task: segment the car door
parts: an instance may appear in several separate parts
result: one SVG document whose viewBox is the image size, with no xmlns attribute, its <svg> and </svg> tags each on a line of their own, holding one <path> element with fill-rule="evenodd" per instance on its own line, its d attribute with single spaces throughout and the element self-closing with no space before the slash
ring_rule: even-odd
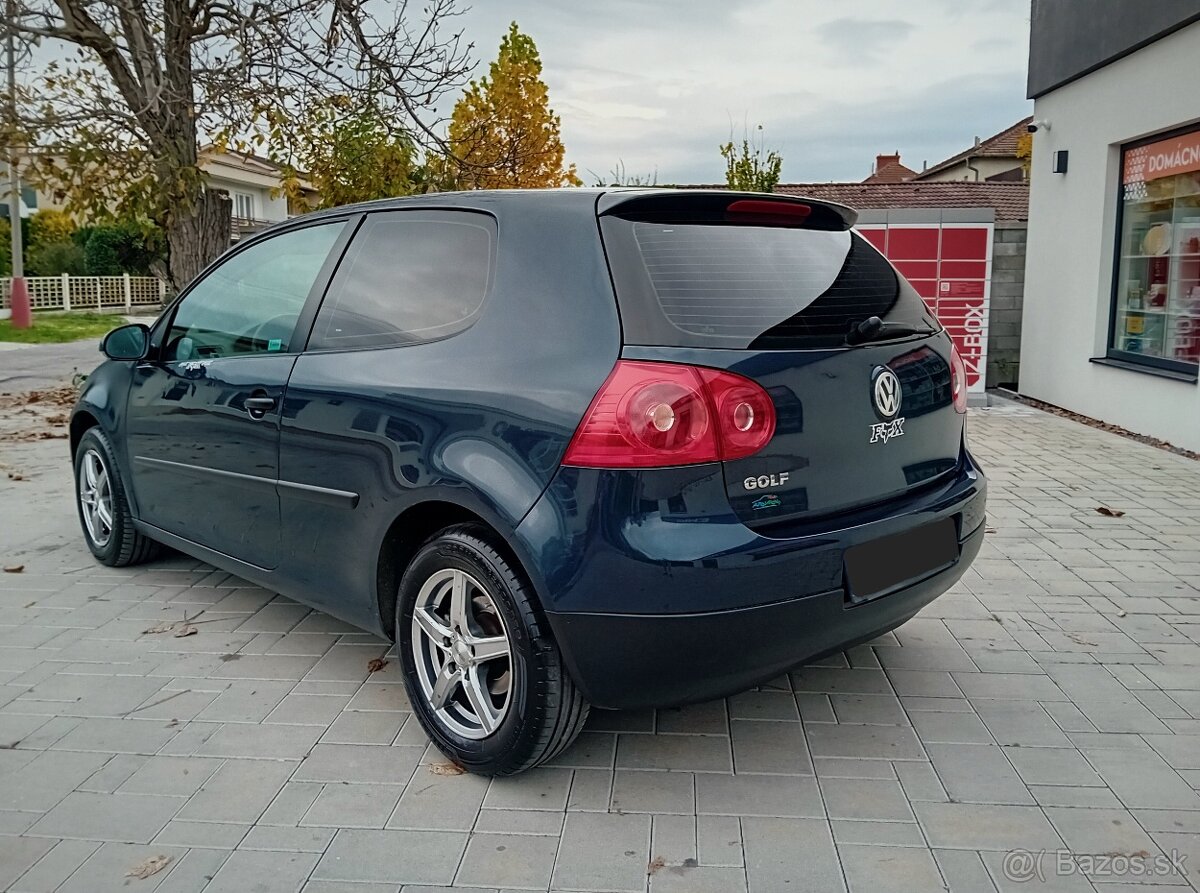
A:
<svg viewBox="0 0 1200 893">
<path fill-rule="evenodd" d="M 503 353 L 499 347 L 474 338 L 471 347 L 461 346 L 483 309 L 495 270 L 496 222 L 492 216 L 477 212 L 423 209 L 367 213 L 331 281 L 312 328 L 306 352 L 298 359 L 288 386 L 280 449 L 283 551 L 287 572 L 308 588 L 312 604 L 360 625 L 371 626 L 379 615 L 372 594 L 377 586 L 379 538 L 415 493 L 430 494 L 442 481 L 440 448 L 461 456 L 472 443 L 487 447 L 489 433 L 502 422 L 481 408 L 463 407 L 478 376 L 472 357 Z M 508 384 L 501 378 L 492 385 L 503 392 Z M 486 468 L 499 467 L 501 456 Z"/>
<path fill-rule="evenodd" d="M 237 249 L 195 283 L 157 328 L 150 357 L 135 368 L 127 405 L 127 448 L 138 517 L 154 527 L 255 566 L 270 569 L 277 565 L 280 545 L 280 511 L 277 490 L 280 417 L 284 391 L 311 316 L 307 317 L 349 230 L 346 220 L 334 220 L 285 231 Z"/>
</svg>

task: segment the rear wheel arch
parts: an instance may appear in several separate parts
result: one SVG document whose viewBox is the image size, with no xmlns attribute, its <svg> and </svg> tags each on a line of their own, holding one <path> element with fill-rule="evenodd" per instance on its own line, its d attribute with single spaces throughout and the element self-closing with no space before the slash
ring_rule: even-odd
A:
<svg viewBox="0 0 1200 893">
<path fill-rule="evenodd" d="M 497 527 L 479 514 L 457 503 L 438 500 L 423 502 L 409 507 L 393 520 L 383 538 L 379 552 L 376 587 L 379 618 L 382 629 L 390 636 L 393 630 L 399 584 L 405 570 L 420 548 L 430 539 L 447 528 L 468 524 L 510 564 L 537 597 L 538 592 L 524 561 Z"/>
</svg>

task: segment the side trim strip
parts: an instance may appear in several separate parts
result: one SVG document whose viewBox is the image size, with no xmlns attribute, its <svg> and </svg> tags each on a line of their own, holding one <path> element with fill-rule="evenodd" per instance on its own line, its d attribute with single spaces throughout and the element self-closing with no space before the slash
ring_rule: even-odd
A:
<svg viewBox="0 0 1200 893">
<path fill-rule="evenodd" d="M 295 482 L 279 480 L 277 483 L 281 490 L 281 495 L 286 495 L 319 503 L 349 509 L 353 509 L 357 507 L 360 497 L 357 493 Z"/>
<path fill-rule="evenodd" d="M 360 497 L 357 493 L 295 482 L 281 480 L 142 456 L 135 456 L 132 461 L 135 466 L 164 470 L 193 477 L 204 478 L 214 477 L 239 483 L 253 488 L 274 490 L 279 494 L 341 508 L 352 509 L 357 507 Z"/>
</svg>

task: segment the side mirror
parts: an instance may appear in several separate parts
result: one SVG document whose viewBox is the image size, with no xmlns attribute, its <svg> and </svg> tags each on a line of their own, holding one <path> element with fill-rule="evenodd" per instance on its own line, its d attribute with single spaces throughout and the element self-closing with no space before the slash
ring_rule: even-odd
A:
<svg viewBox="0 0 1200 893">
<path fill-rule="evenodd" d="M 146 357 L 150 344 L 150 333 L 148 327 L 142 324 L 129 324 L 110 331 L 102 340 L 100 350 L 111 360 L 140 360 Z"/>
</svg>

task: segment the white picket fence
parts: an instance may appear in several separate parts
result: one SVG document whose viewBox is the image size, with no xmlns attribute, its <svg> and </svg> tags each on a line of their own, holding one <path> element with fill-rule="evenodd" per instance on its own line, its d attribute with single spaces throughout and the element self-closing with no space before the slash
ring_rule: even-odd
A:
<svg viewBox="0 0 1200 893">
<path fill-rule="evenodd" d="M 153 276 L 74 276 L 63 274 L 59 276 L 25 277 L 32 310 L 128 310 L 135 306 L 161 305 L 167 296 L 167 283 Z M 8 310 L 11 306 L 11 278 L 0 278 L 0 309 Z"/>
</svg>

